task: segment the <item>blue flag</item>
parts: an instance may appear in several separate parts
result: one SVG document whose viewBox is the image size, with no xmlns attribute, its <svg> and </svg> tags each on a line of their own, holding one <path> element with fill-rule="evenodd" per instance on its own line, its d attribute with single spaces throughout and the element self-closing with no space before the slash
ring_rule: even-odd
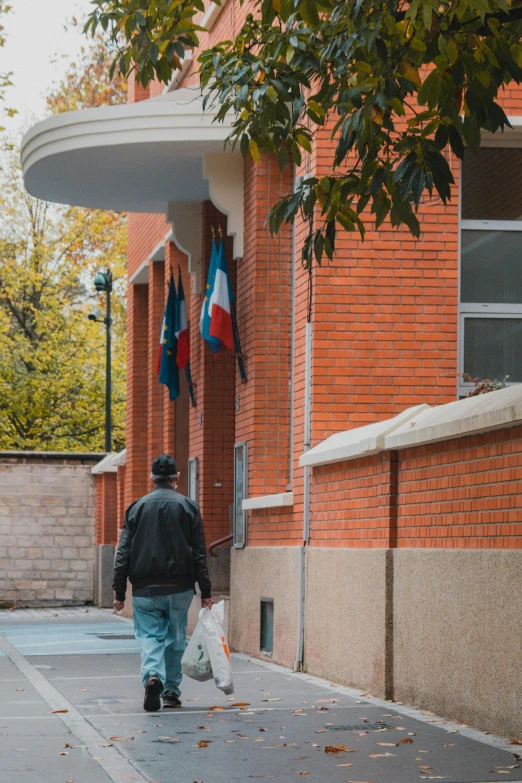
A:
<svg viewBox="0 0 522 783">
<path fill-rule="evenodd" d="M 161 342 L 161 355 L 159 365 L 159 381 L 168 387 L 170 400 L 174 400 L 179 396 L 180 392 L 179 370 L 177 362 L 177 340 L 175 332 L 176 304 L 177 297 L 173 277 L 171 273 L 168 295 L 163 323 Z"/>
<path fill-rule="evenodd" d="M 213 239 L 205 295 L 200 318 L 200 331 L 202 336 L 214 354 L 218 353 L 222 349 L 222 344 L 220 340 L 210 335 L 210 318 L 209 309 L 210 299 L 214 289 L 215 282 L 218 252 L 215 239 Z"/>
</svg>

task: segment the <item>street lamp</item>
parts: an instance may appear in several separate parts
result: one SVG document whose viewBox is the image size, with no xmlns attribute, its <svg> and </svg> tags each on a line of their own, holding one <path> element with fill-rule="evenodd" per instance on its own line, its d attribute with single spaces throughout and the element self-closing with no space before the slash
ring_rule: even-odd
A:
<svg viewBox="0 0 522 783">
<path fill-rule="evenodd" d="M 105 272 L 99 271 L 96 275 L 93 282 L 96 289 L 100 293 L 104 291 L 107 293 L 106 306 L 106 317 L 102 320 L 106 328 L 106 384 L 105 407 L 105 452 L 110 454 L 112 447 L 111 395 L 111 306 L 112 274 L 109 269 Z M 88 316 L 89 320 L 95 321 L 99 321 L 100 312 L 97 308 Z"/>
</svg>

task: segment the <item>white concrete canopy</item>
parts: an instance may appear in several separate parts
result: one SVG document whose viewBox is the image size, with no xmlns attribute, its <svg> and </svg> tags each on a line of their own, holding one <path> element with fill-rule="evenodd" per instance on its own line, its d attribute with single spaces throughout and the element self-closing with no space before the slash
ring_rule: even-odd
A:
<svg viewBox="0 0 522 783">
<path fill-rule="evenodd" d="M 243 168 L 239 152 L 224 151 L 224 142 L 231 129 L 231 119 L 225 118 L 225 122 L 214 122 L 215 112 L 203 111 L 201 95 L 197 89 L 182 88 L 154 98 L 131 104 L 102 107 L 60 114 L 38 123 L 24 136 L 21 154 L 25 186 L 34 197 L 58 203 L 120 211 L 167 214 L 168 204 L 179 202 L 199 202 L 212 197 L 212 192 L 237 191 L 237 196 L 228 198 L 225 208 L 235 210 L 229 213 L 229 221 L 234 226 L 235 244 L 242 248 L 243 180 L 236 173 Z M 216 166 L 216 157 L 224 159 L 221 166 Z M 241 215 L 234 214 L 240 208 Z"/>
</svg>

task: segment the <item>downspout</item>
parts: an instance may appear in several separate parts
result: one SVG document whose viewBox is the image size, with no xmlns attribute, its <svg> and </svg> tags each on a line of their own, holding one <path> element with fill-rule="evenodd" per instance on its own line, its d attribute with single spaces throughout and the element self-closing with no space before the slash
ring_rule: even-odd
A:
<svg viewBox="0 0 522 783">
<path fill-rule="evenodd" d="M 297 648 L 294 671 L 302 670 L 304 659 L 304 639 L 306 584 L 306 550 L 310 536 L 310 466 L 304 466 L 304 501 L 303 524 L 303 542 L 299 554 L 299 596 Z M 311 362 L 312 352 L 312 334 L 311 307 L 308 307 L 308 318 L 305 329 L 305 378 L 304 401 L 304 439 L 303 448 L 305 453 L 310 449 L 311 435 L 311 408 L 312 366 Z"/>
</svg>

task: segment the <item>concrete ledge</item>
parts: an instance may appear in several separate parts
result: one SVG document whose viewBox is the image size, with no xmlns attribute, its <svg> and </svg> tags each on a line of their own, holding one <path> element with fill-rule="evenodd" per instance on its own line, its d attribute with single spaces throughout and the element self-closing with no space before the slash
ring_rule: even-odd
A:
<svg viewBox="0 0 522 783">
<path fill-rule="evenodd" d="M 394 418 L 334 434 L 302 455 L 300 459 L 301 466 L 317 466 L 334 463 L 369 455 L 385 450 L 385 439 L 388 434 L 400 427 L 430 407 L 424 404 L 407 409 Z"/>
<path fill-rule="evenodd" d="M 105 473 L 116 473 L 119 464 L 122 464 L 117 461 L 120 457 L 120 453 L 111 453 L 106 456 L 97 464 L 91 469 L 91 473 L 94 475 Z"/>
<path fill-rule="evenodd" d="M 522 384 L 447 404 L 422 410 L 408 422 L 397 428 L 385 438 L 385 448 L 396 449 L 482 433 L 522 423 Z"/>
<path fill-rule="evenodd" d="M 283 493 L 254 497 L 243 501 L 242 506 L 242 510 L 250 510 L 279 507 L 292 506 L 293 504 L 293 492 L 286 492 L 288 493 Z"/>
</svg>

